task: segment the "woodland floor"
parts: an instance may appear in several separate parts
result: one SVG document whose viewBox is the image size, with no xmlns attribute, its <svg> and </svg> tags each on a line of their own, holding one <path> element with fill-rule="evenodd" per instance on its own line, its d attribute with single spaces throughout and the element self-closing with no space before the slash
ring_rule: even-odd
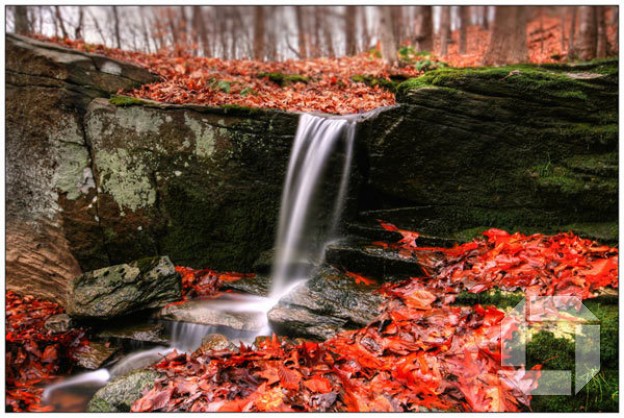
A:
<svg viewBox="0 0 624 418">
<path fill-rule="evenodd" d="M 532 296 L 576 296 L 578 301 L 592 299 L 607 287 L 618 288 L 618 250 L 567 233 L 553 236 L 512 234 L 493 228 L 485 232 L 483 238 L 450 248 L 417 247 L 418 234 L 382 222 L 383 228 L 401 233 L 403 239 L 394 244 L 372 243 L 395 248 L 405 257 L 435 255 L 443 260 L 432 272 L 397 283 L 386 283 L 378 290 L 385 298 L 380 316 L 363 329 L 341 333 L 323 343 L 278 337 L 259 338 L 254 345 L 222 350 L 197 351 L 191 354 L 173 352 L 153 367 L 163 375 L 132 407 L 132 411 L 416 411 L 440 410 L 461 411 L 514 411 L 531 410 L 531 390 L 539 386 L 539 370 L 565 354 L 563 349 L 546 353 L 542 363 L 534 363 L 529 369 L 502 366 L 501 339 L 510 338 L 517 330 L 517 322 L 502 321 L 516 302 L 505 308 L 487 304 L 456 305 L 458 300 L 493 290 Z M 66 333 L 53 334 L 44 330 L 43 324 L 48 317 L 62 311 L 58 305 L 9 292 L 7 296 L 7 406 L 12 411 L 49 411 L 52 407 L 40 405 L 42 385 L 70 372 L 73 352 L 88 343 L 88 329 L 74 329 Z M 218 295 L 221 283 L 248 276 L 177 267 L 182 276 L 185 298 L 209 298 Z M 617 405 L 617 392 L 605 382 L 594 410 L 609 410 Z M 617 341 L 613 350 L 612 334 L 601 347 L 602 360 L 617 354 Z M 562 307 L 544 301 L 530 307 L 551 315 Z M 361 286 L 369 286 L 375 279 L 349 274 Z M 552 333 L 539 333 L 537 338 L 554 339 Z M 536 347 L 543 350 L 544 341 L 539 340 Z M 569 314 L 561 314 L 563 319 L 572 320 Z M 541 326 L 538 318 L 532 326 Z"/>
<path fill-rule="evenodd" d="M 155 54 L 125 51 L 77 41 L 53 38 L 40 38 L 83 51 L 101 54 L 141 66 L 160 76 L 161 81 L 129 91 L 118 93 L 138 98 L 178 104 L 192 103 L 214 106 L 234 106 L 336 114 L 364 113 L 378 107 L 395 104 L 394 91 L 399 82 L 421 75 L 426 71 L 447 66 L 468 67 L 481 65 L 489 40 L 490 32 L 478 26 L 470 26 L 467 32 L 467 54 L 458 54 L 459 31 L 454 31 L 447 56 L 440 57 L 428 52 L 418 53 L 408 46 L 404 46 L 399 50 L 400 63 L 393 68 L 383 63 L 376 50 L 350 57 L 264 62 L 248 60 L 226 60 L 193 56 L 183 51 L 161 51 Z M 529 62 L 537 64 L 565 62 L 567 58 L 567 38 L 561 31 L 560 18 L 544 17 L 543 21 L 535 20 L 526 25 L 529 51 Z M 608 37 L 612 46 L 617 35 L 614 28 L 609 27 Z"/>
</svg>

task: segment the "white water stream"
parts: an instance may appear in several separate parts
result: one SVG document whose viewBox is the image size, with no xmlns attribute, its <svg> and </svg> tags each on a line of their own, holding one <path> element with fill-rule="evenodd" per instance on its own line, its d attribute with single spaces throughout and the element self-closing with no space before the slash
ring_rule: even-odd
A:
<svg viewBox="0 0 624 418">
<path fill-rule="evenodd" d="M 124 374 L 132 370 L 146 367 L 156 362 L 175 348 L 179 351 L 191 352 L 199 347 L 204 337 L 212 333 L 222 333 L 231 340 L 251 343 L 257 335 L 268 335 L 272 332 L 267 321 L 267 313 L 284 295 L 309 278 L 314 266 L 321 262 L 325 245 L 333 238 L 345 205 L 354 143 L 356 119 L 362 116 L 340 117 L 324 117 L 302 113 L 291 153 L 282 196 L 276 243 L 276 252 L 271 276 L 272 284 L 269 296 L 265 298 L 247 295 L 229 295 L 220 300 L 210 300 L 197 304 L 198 315 L 205 309 L 222 312 L 251 313 L 263 321 L 261 326 L 251 332 L 238 331 L 230 328 L 181 322 L 167 322 L 171 338 L 170 347 L 157 347 L 132 353 L 123 358 L 109 369 L 102 369 L 77 375 L 46 387 L 43 396 L 44 401 L 52 402 L 56 391 L 84 387 L 98 388 L 106 384 L 110 379 Z M 332 174 L 338 169 L 339 181 L 330 193 L 325 193 L 323 182 L 328 180 L 324 176 L 330 168 L 330 163 L 339 167 L 333 167 Z M 317 209 L 322 206 L 332 208 L 329 217 L 320 221 Z"/>
</svg>

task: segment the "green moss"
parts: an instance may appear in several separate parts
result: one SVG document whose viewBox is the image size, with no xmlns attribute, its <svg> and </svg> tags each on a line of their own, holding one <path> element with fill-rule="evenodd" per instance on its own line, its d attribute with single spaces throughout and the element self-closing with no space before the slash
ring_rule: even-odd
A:
<svg viewBox="0 0 624 418">
<path fill-rule="evenodd" d="M 472 306 L 476 304 L 487 305 L 493 305 L 499 308 L 503 309 L 508 307 L 513 308 L 525 298 L 525 295 L 521 292 L 505 292 L 498 289 L 493 289 L 489 291 L 481 293 L 470 293 L 466 291 L 462 291 L 456 298 L 454 305 Z"/>
<path fill-rule="evenodd" d="M 578 223 L 566 225 L 559 228 L 563 231 L 571 231 L 579 236 L 600 241 L 605 243 L 614 244 L 618 243 L 619 233 L 619 226 L 617 221 L 615 222 L 593 223 Z"/>
<path fill-rule="evenodd" d="M 619 390 L 618 376 L 618 305 L 606 305 L 593 301 L 583 302 L 594 314 L 599 319 L 600 329 L 600 354 L 601 368 L 599 372 L 578 394 L 571 396 L 533 396 L 531 404 L 532 410 L 538 412 L 548 412 L 617 411 Z M 541 331 L 533 336 L 527 346 L 527 363 L 528 367 L 538 364 L 542 365 L 544 370 L 572 370 L 572 382 L 574 379 L 575 345 L 573 341 L 563 338 L 556 338 L 553 333 L 546 331 Z"/>
<path fill-rule="evenodd" d="M 611 152 L 611 153 L 588 155 L 577 155 L 567 159 L 562 162 L 566 167 L 572 170 L 584 173 L 600 175 L 612 175 L 613 177 L 617 177 L 618 169 L 618 152 Z"/>
<path fill-rule="evenodd" d="M 543 173 L 539 175 L 541 167 L 537 166 L 532 171 L 537 178 L 537 185 L 545 189 L 555 190 L 567 195 L 585 194 L 589 191 L 596 190 L 611 195 L 617 195 L 619 187 L 617 177 L 609 178 L 605 178 L 593 176 L 583 176 L 577 175 L 567 168 L 562 166 L 555 166 L 547 173 Z"/>
<path fill-rule="evenodd" d="M 504 67 L 454 68 L 445 68 L 429 72 L 417 78 L 405 81 L 398 86 L 399 97 L 407 94 L 411 91 L 426 87 L 448 87 L 479 91 L 490 91 L 495 95 L 501 86 L 505 88 L 500 91 L 508 94 L 524 96 L 531 95 L 536 98 L 551 96 L 555 98 L 582 101 L 587 101 L 590 93 L 600 89 L 599 82 L 594 79 L 577 78 L 570 75 L 563 70 L 532 65 L 517 65 Z M 603 72 L 610 71 L 617 74 L 617 62 L 601 66 Z"/>
<path fill-rule="evenodd" d="M 143 100 L 133 97 L 117 95 L 113 95 L 109 100 L 110 103 L 116 106 L 122 107 L 126 107 L 136 105 L 142 105 L 146 103 Z"/>
<path fill-rule="evenodd" d="M 233 104 L 225 104 L 220 106 L 221 109 L 224 109 L 226 114 L 230 113 L 232 114 L 245 116 L 243 115 L 255 115 L 261 113 L 263 109 L 258 108 Z"/>
<path fill-rule="evenodd" d="M 373 76 L 371 75 L 361 74 L 359 75 L 355 75 L 351 77 L 351 80 L 355 82 L 360 82 L 372 87 L 378 86 L 383 88 L 392 92 L 396 92 L 398 84 L 402 84 L 400 80 L 396 80 Z"/>
<path fill-rule="evenodd" d="M 262 72 L 263 73 L 258 73 L 257 77 L 263 78 L 267 78 L 271 81 L 283 87 L 287 86 L 294 83 L 302 83 L 306 84 L 310 81 L 310 77 L 297 74 L 286 74 L 274 72 L 270 73 Z"/>
</svg>

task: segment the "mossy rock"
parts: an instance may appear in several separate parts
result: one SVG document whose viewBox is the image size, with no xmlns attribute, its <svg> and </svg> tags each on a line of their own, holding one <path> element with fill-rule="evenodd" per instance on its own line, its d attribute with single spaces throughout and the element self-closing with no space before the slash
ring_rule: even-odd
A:
<svg viewBox="0 0 624 418">
<path fill-rule="evenodd" d="M 292 84 L 297 83 L 302 83 L 306 84 L 310 81 L 310 77 L 297 74 L 287 74 L 275 72 L 264 72 L 256 74 L 260 78 L 266 78 L 282 87 L 285 87 Z"/>
<path fill-rule="evenodd" d="M 123 107 L 131 106 L 136 105 L 142 105 L 146 103 L 142 100 L 134 97 L 118 95 L 113 95 L 109 100 L 110 103 L 116 106 Z"/>
<path fill-rule="evenodd" d="M 619 397 L 618 322 L 618 305 L 607 305 L 592 301 L 583 302 L 599 320 L 600 328 L 600 357 L 601 369 L 586 386 L 581 389 L 578 394 L 570 396 L 543 396 L 534 395 L 531 404 L 531 409 L 536 412 L 618 412 Z M 543 365 L 542 370 L 572 370 L 572 381 L 574 381 L 575 343 L 569 339 L 555 336 L 552 332 L 542 331 L 533 336 L 527 347 L 527 363 L 528 367 L 538 364 Z"/>
<path fill-rule="evenodd" d="M 374 87 L 378 86 L 392 92 L 396 92 L 399 85 L 404 80 L 396 79 L 388 79 L 384 77 L 379 77 L 371 75 L 359 74 L 351 77 L 352 81 L 366 84 L 367 86 Z"/>
<path fill-rule="evenodd" d="M 96 392 L 87 407 L 87 412 L 107 412 L 111 413 L 124 412 L 130 412 L 131 406 L 136 400 L 140 399 L 144 390 L 154 385 L 155 380 L 161 375 L 153 370 L 136 370 L 126 375 L 118 377 Z"/>
</svg>

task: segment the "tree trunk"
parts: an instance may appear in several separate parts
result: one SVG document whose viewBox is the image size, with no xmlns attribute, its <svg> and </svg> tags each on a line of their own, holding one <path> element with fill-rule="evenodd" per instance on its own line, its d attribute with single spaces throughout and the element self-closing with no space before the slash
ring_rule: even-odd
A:
<svg viewBox="0 0 624 418">
<path fill-rule="evenodd" d="M 299 59 L 307 59 L 306 31 L 304 25 L 303 6 L 292 6 L 295 8 L 296 24 L 297 29 L 298 49 Z"/>
<path fill-rule="evenodd" d="M 346 55 L 351 56 L 357 54 L 356 31 L 356 22 L 358 9 L 357 6 L 345 6 L 345 29 Z"/>
<path fill-rule="evenodd" d="M 76 27 L 75 28 L 75 39 L 80 40 L 84 39 L 83 38 L 83 34 L 84 14 L 84 6 L 78 6 L 78 22 Z"/>
<path fill-rule="evenodd" d="M 527 14 L 526 8 L 522 6 L 496 6 L 495 15 L 490 41 L 484 60 L 484 65 L 495 65 L 514 64 L 526 62 L 528 58 L 528 52 L 526 36 Z"/>
<path fill-rule="evenodd" d="M 370 49 L 371 38 L 368 27 L 367 11 L 366 6 L 357 6 L 362 8 L 360 11 L 360 24 L 362 31 L 362 50 L 367 51 Z"/>
<path fill-rule="evenodd" d="M 28 6 L 13 6 L 15 27 L 15 33 L 21 35 L 29 35 L 30 31 L 28 16 Z"/>
<path fill-rule="evenodd" d="M 121 44 L 120 23 L 118 10 L 118 6 L 112 6 L 113 10 L 114 30 L 115 42 L 116 48 L 121 49 Z"/>
<path fill-rule="evenodd" d="M 575 40 L 576 25 L 577 15 L 577 6 L 572 6 L 568 8 L 570 9 L 571 19 L 569 35 L 568 50 L 568 59 L 576 59 Z"/>
<path fill-rule="evenodd" d="M 440 56 L 445 57 L 448 52 L 448 48 L 450 28 L 450 6 L 442 6 L 441 12 L 439 33 L 440 41 Z"/>
<path fill-rule="evenodd" d="M 390 8 L 392 26 L 393 30 L 393 34 L 396 44 L 400 45 L 403 40 L 403 31 L 404 27 L 402 23 L 402 18 L 405 11 L 402 6 L 389 6 Z"/>
<path fill-rule="evenodd" d="M 330 17 L 329 9 L 326 7 L 320 7 L 321 15 L 325 17 L 322 21 L 322 25 L 324 42 L 326 46 L 326 53 L 329 58 L 335 58 L 335 53 L 330 25 L 329 15 Z"/>
<path fill-rule="evenodd" d="M 416 33 L 416 43 L 418 51 L 426 51 L 431 52 L 433 49 L 433 19 L 432 6 L 420 6 L 416 26 L 417 26 Z"/>
<path fill-rule="evenodd" d="M 605 58 L 608 53 L 608 47 L 607 28 L 605 16 L 607 7 L 603 6 L 595 6 L 597 20 L 597 45 L 596 58 Z"/>
<path fill-rule="evenodd" d="M 463 55 L 467 53 L 467 31 L 470 21 L 470 6 L 460 6 L 460 26 L 459 49 L 459 53 Z"/>
<path fill-rule="evenodd" d="M 265 32 L 264 11 L 264 6 L 254 6 L 254 59 L 262 61 L 264 58 L 264 36 Z"/>
<path fill-rule="evenodd" d="M 560 34 L 561 32 L 560 41 L 560 45 L 561 55 L 563 55 L 563 52 L 565 48 L 565 35 L 566 11 L 566 7 L 560 7 Z"/>
<path fill-rule="evenodd" d="M 578 56 L 581 60 L 590 60 L 596 58 L 597 48 L 598 31 L 596 13 L 596 6 L 579 6 L 579 31 L 578 44 L 576 49 Z"/>
<path fill-rule="evenodd" d="M 210 42 L 206 25 L 203 16 L 203 10 L 201 6 L 193 6 L 193 24 L 195 33 L 198 40 L 201 45 L 203 56 L 207 57 L 211 56 Z"/>
<path fill-rule="evenodd" d="M 55 17 L 58 25 L 61 30 L 61 33 L 64 39 L 68 39 L 69 37 L 68 33 L 65 26 L 61 11 L 60 6 L 55 6 Z"/>
<path fill-rule="evenodd" d="M 390 65 L 395 65 L 397 62 L 397 46 L 392 27 L 392 10 L 390 6 L 378 6 L 379 10 L 380 20 L 379 31 L 380 29 L 381 53 L 383 60 Z"/>
</svg>

